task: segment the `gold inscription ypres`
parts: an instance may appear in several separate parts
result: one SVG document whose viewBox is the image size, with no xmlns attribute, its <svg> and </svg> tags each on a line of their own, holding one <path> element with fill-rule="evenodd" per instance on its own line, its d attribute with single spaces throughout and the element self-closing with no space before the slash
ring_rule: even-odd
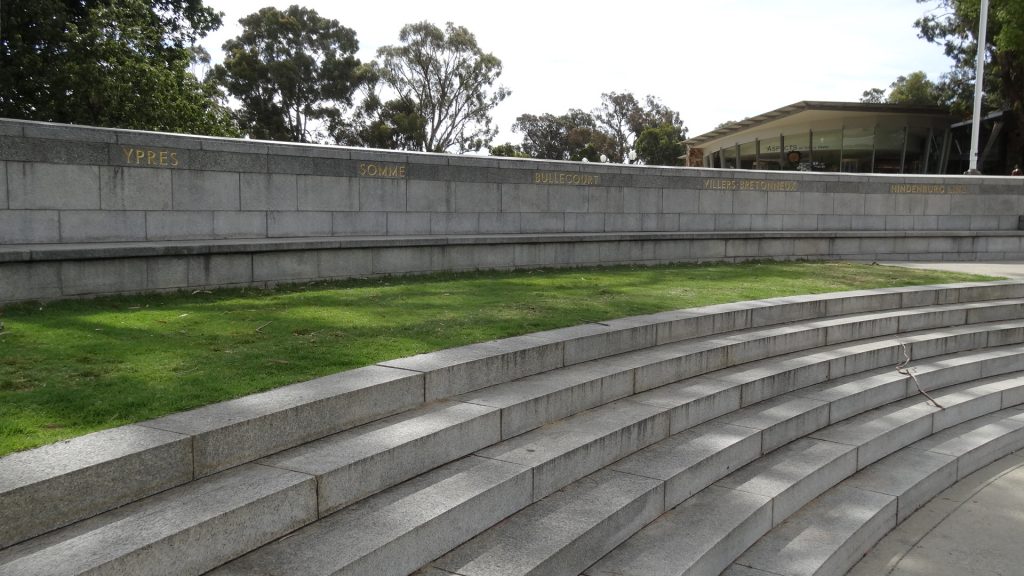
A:
<svg viewBox="0 0 1024 576">
<path fill-rule="evenodd" d="M 359 163 L 359 177 L 382 178 L 406 178 L 406 165 L 390 165 L 371 163 Z"/>
<path fill-rule="evenodd" d="M 121 152 L 125 163 L 131 165 L 157 167 L 179 167 L 178 151 L 170 150 L 126 147 L 122 147 Z"/>
<path fill-rule="evenodd" d="M 533 182 L 536 184 L 550 184 L 571 185 L 575 186 L 584 185 L 599 185 L 601 178 L 597 175 L 592 175 L 577 173 L 551 172 L 535 172 Z"/>
</svg>

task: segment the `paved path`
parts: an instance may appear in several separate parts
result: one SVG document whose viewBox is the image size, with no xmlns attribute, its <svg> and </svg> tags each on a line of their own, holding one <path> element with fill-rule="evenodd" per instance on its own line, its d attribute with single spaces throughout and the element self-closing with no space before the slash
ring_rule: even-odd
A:
<svg viewBox="0 0 1024 576">
<path fill-rule="evenodd" d="M 847 576 L 1018 576 L 1024 573 L 1024 450 L 1006 457 L 976 472 L 948 489 L 914 514 L 882 540 L 849 572 Z M 1024 279 L 1024 262 L 878 262 L 886 265 L 965 272 Z"/>
</svg>

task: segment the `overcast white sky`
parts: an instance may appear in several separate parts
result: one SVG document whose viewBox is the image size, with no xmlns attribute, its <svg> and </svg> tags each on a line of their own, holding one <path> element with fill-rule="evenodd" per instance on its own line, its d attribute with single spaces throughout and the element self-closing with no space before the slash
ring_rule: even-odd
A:
<svg viewBox="0 0 1024 576">
<path fill-rule="evenodd" d="M 918 38 L 912 22 L 934 6 L 910 0 L 702 0 L 598 2 L 447 0 L 307 0 L 300 3 L 355 30 L 360 44 L 359 59 L 372 60 L 378 47 L 398 43 L 398 32 L 404 24 L 427 20 L 440 26 L 449 21 L 473 31 L 480 47 L 503 60 L 501 83 L 513 91 L 493 113 L 501 131 L 495 143 L 521 140 L 510 128 L 518 114 L 563 113 L 572 107 L 589 111 L 599 105 L 601 92 L 632 91 L 639 99 L 650 93 L 681 114 L 693 137 L 729 120 L 738 120 L 803 100 L 857 101 L 866 88 L 886 88 L 899 75 L 923 69 L 933 81 L 951 66 L 939 47 Z M 285 8 L 297 1 L 251 0 L 206 0 L 207 5 L 225 13 L 223 27 L 203 42 L 216 61 L 222 59 L 222 43 L 240 33 L 239 19 L 268 5 Z"/>
</svg>

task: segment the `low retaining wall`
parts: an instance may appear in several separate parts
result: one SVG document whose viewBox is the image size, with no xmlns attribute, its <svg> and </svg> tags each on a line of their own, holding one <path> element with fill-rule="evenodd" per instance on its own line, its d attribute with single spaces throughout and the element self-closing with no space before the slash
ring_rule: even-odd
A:
<svg viewBox="0 0 1024 576">
<path fill-rule="evenodd" d="M 236 140 L 0 120 L 0 302 L 229 285 L 260 285 L 328 278 L 455 270 L 754 259 L 1015 259 L 1024 255 L 1018 224 L 1024 209 L 1024 178 L 909 176 L 740 171 L 649 167 L 426 154 Z"/>
</svg>

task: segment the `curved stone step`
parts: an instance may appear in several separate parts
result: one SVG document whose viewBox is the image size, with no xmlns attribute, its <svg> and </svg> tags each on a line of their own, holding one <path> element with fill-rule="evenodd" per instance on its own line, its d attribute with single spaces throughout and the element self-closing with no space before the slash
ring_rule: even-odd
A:
<svg viewBox="0 0 1024 576">
<path fill-rule="evenodd" d="M 457 384 L 440 388 L 485 387 L 525 374 L 566 366 L 563 372 L 529 376 L 501 390 L 494 388 L 458 398 L 463 402 L 500 407 L 503 439 L 626 395 L 727 364 L 763 357 L 760 347 L 775 354 L 853 335 L 859 330 L 880 331 L 987 319 L 1000 315 L 1024 315 L 1021 303 L 997 299 L 1024 296 L 1024 284 L 1004 282 L 869 291 L 774 299 L 663 313 L 547 332 L 414 357 L 437 368 L 424 371 L 403 370 L 382 365 L 366 367 L 81 438 L 0 459 L 0 548 L 198 478 L 422 405 L 424 400 L 439 395 L 437 384 L 447 374 Z M 838 316 L 848 317 L 800 327 L 757 328 L 778 323 Z M 737 330 L 749 331 L 703 342 L 668 343 Z M 896 321 L 866 310 L 885 309 L 899 316 Z M 647 366 L 652 351 L 660 366 Z M 939 305 L 941 310 L 903 308 Z M 633 357 L 608 357 L 633 350 Z M 27 511 L 46 507 L 42 515 Z"/>
<path fill-rule="evenodd" d="M 1024 447 L 1024 413 L 1015 407 L 962 423 L 913 444 L 871 465 L 820 496 L 762 538 L 742 555 L 724 572 L 724 576 L 808 576 L 843 575 L 881 538 L 918 508 L 960 479 L 983 466 Z"/>
<path fill-rule="evenodd" d="M 768 499 L 769 521 L 764 523 L 762 506 L 749 505 L 739 514 L 727 513 L 728 520 L 714 513 L 716 502 L 726 502 L 730 498 L 719 490 L 703 490 L 677 506 L 666 501 L 669 511 L 584 571 L 587 576 L 644 576 L 718 573 L 734 561 L 737 555 L 810 501 L 869 463 L 930 435 L 938 413 L 940 425 L 958 423 L 988 412 L 1001 410 L 1010 402 L 1020 402 L 1024 387 L 1024 374 L 1014 373 L 953 386 L 936 392 L 933 396 L 947 408 L 941 411 L 920 398 L 911 398 L 869 411 L 790 444 L 750 463 L 715 483 L 713 487 L 729 489 L 744 496 L 754 494 Z M 704 538 L 687 540 L 680 534 L 703 533 Z"/>
</svg>

